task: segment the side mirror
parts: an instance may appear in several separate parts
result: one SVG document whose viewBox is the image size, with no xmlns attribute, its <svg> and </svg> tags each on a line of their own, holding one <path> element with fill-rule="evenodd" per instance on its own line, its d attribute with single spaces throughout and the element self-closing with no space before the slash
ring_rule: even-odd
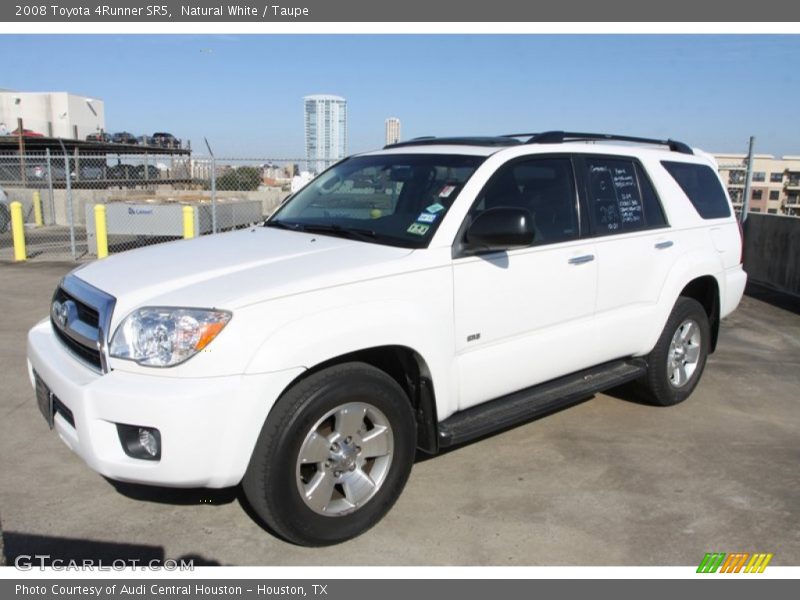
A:
<svg viewBox="0 0 800 600">
<path fill-rule="evenodd" d="M 466 243 L 470 249 L 480 251 L 498 251 L 529 246 L 534 240 L 534 230 L 532 214 L 526 209 L 514 207 L 495 207 L 480 213 L 470 225 L 466 233 Z"/>
</svg>

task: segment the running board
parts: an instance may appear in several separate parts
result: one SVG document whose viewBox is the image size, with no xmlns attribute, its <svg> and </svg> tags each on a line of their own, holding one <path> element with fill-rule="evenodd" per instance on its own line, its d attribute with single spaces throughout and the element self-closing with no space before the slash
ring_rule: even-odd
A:
<svg viewBox="0 0 800 600">
<path fill-rule="evenodd" d="M 646 362 L 642 359 L 628 359 L 607 363 L 542 384 L 516 392 L 456 413 L 439 424 L 438 443 L 440 448 L 456 445 L 535 418 L 578 402 L 596 393 L 604 391 L 639 378 L 646 373 Z"/>
</svg>

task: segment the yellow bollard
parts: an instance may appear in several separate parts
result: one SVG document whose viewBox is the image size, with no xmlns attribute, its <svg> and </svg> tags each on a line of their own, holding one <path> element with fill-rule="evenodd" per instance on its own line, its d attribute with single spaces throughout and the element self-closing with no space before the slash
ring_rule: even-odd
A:
<svg viewBox="0 0 800 600">
<path fill-rule="evenodd" d="M 40 192 L 37 190 L 33 192 L 33 197 L 34 221 L 37 228 L 43 226 L 42 209 Z"/>
<path fill-rule="evenodd" d="M 183 206 L 183 235 L 184 239 L 190 239 L 195 236 L 194 227 L 194 211 L 193 207 L 189 206 Z"/>
<path fill-rule="evenodd" d="M 106 215 L 106 207 L 102 204 L 96 204 L 94 207 L 95 229 L 97 256 L 98 260 L 108 256 L 107 222 Z"/>
<path fill-rule="evenodd" d="M 10 208 L 12 227 L 12 233 L 14 249 L 14 257 L 15 261 L 26 261 L 26 249 L 24 227 L 23 221 L 22 204 L 18 201 L 10 202 Z"/>
</svg>

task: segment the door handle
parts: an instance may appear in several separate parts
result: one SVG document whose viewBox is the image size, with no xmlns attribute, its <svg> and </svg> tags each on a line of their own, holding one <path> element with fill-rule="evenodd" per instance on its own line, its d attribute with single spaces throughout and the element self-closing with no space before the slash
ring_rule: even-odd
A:
<svg viewBox="0 0 800 600">
<path fill-rule="evenodd" d="M 593 261 L 595 258 L 595 256 L 591 254 L 570 258 L 568 261 L 569 264 L 575 264 L 575 265 L 587 263 Z"/>
<path fill-rule="evenodd" d="M 672 247 L 674 245 L 672 241 L 669 240 L 656 243 L 655 246 L 656 249 L 664 249 Z"/>
</svg>

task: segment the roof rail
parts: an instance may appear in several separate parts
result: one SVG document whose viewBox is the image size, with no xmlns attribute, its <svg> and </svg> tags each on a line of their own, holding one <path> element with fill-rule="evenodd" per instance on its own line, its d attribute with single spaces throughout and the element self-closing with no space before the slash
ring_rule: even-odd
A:
<svg viewBox="0 0 800 600">
<path fill-rule="evenodd" d="M 690 146 L 682 142 L 670 139 L 665 140 L 601 133 L 591 133 L 556 131 L 548 131 L 546 132 L 531 134 L 512 134 L 507 137 L 521 137 L 532 136 L 525 142 L 528 144 L 553 144 L 562 143 L 566 141 L 617 141 L 667 146 L 671 151 L 691 155 L 695 154 Z"/>
<path fill-rule="evenodd" d="M 508 136 L 500 136 L 446 137 L 439 138 L 431 136 L 425 136 L 384 146 L 384 149 L 388 149 L 411 146 L 436 145 L 465 145 L 495 147 L 518 145 L 522 143 L 521 141 Z"/>
</svg>

